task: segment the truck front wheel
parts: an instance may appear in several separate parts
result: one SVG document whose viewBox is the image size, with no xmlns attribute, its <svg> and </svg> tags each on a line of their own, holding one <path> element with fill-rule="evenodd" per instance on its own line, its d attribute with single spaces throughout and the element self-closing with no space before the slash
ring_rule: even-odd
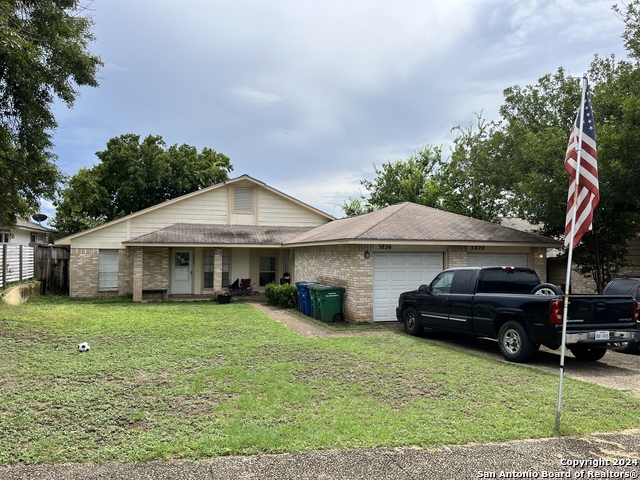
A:
<svg viewBox="0 0 640 480">
<path fill-rule="evenodd" d="M 606 349 L 602 348 L 583 346 L 585 345 L 574 345 L 576 346 L 569 347 L 569 349 L 576 359 L 586 361 L 596 361 L 601 359 L 606 353 Z"/>
<path fill-rule="evenodd" d="M 419 321 L 417 312 L 415 308 L 409 306 L 404 312 L 404 328 L 406 333 L 414 336 L 418 336 L 423 331 L 423 327 Z"/>
<path fill-rule="evenodd" d="M 518 321 L 508 321 L 500 328 L 498 336 L 499 350 L 506 360 L 513 362 L 522 363 L 528 361 L 534 355 L 535 351 L 534 345 L 531 341 L 524 327 Z"/>
</svg>

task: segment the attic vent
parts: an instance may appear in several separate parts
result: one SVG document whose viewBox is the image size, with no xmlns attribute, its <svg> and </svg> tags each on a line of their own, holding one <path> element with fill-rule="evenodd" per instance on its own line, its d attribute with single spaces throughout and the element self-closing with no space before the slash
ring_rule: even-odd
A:
<svg viewBox="0 0 640 480">
<path fill-rule="evenodd" d="M 234 211 L 236 212 L 253 213 L 253 188 L 247 187 L 234 187 Z"/>
</svg>

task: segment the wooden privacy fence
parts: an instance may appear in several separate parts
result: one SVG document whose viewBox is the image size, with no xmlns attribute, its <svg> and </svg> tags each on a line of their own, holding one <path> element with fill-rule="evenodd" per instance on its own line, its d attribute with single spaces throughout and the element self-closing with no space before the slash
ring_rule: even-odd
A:
<svg viewBox="0 0 640 480">
<path fill-rule="evenodd" d="M 69 268 L 70 250 L 68 246 L 62 245 L 36 245 L 35 272 L 35 278 L 42 282 L 42 294 L 68 295 L 69 291 Z"/>
<path fill-rule="evenodd" d="M 18 282 L 34 278 L 34 248 L 23 245 L 11 245 L 3 244 L 0 250 L 0 288 L 6 288 L 7 283 Z"/>
</svg>

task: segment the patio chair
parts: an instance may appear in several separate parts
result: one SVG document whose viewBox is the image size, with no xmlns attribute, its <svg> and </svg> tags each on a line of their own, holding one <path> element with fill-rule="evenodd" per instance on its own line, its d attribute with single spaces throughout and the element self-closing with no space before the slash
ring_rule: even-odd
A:
<svg viewBox="0 0 640 480">
<path fill-rule="evenodd" d="M 251 279 L 241 279 L 240 289 L 241 291 L 241 297 L 253 295 L 253 285 L 255 285 L 251 283 Z"/>
</svg>

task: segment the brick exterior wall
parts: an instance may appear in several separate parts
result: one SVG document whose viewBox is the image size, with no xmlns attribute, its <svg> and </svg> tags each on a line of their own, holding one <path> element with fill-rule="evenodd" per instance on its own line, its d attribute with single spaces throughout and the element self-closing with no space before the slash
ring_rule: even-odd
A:
<svg viewBox="0 0 640 480">
<path fill-rule="evenodd" d="M 169 289 L 169 247 L 143 247 L 143 262 L 142 289 Z"/>
<path fill-rule="evenodd" d="M 468 263 L 467 256 L 467 246 L 449 246 L 448 249 L 447 261 L 446 262 L 445 269 L 452 268 L 466 267 Z"/>
<path fill-rule="evenodd" d="M 118 295 L 133 295 L 133 247 L 127 247 L 126 250 L 119 250 L 118 291 Z"/>
<path fill-rule="evenodd" d="M 533 258 L 532 267 L 537 273 L 539 277 L 542 282 L 547 282 L 547 261 L 546 254 L 547 248 L 533 247 L 532 250 L 532 256 Z"/>
<path fill-rule="evenodd" d="M 71 251 L 69 265 L 69 279 L 70 285 L 69 296 L 73 298 L 92 297 L 98 296 L 98 286 L 99 250 L 87 248 L 72 248 Z"/>
<path fill-rule="evenodd" d="M 213 287 L 214 291 L 214 296 L 223 293 L 222 284 L 222 274 L 223 262 L 222 249 L 218 248 L 214 250 L 214 283 Z"/>
<path fill-rule="evenodd" d="M 307 247 L 296 249 L 293 283 L 301 281 L 311 281 L 346 288 L 343 297 L 343 310 L 345 319 L 350 322 L 371 322 L 373 318 L 373 256 L 367 259 L 364 258 L 364 253 L 367 249 L 365 245 L 345 245 L 347 246 L 317 247 Z"/>
</svg>

